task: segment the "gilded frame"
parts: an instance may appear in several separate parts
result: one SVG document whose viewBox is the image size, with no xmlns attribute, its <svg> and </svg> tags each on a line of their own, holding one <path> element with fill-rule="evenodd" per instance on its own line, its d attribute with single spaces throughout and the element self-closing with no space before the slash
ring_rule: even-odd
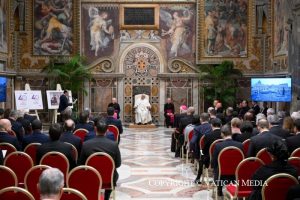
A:
<svg viewBox="0 0 300 200">
<path fill-rule="evenodd" d="M 198 17 L 197 26 L 197 49 L 196 60 L 197 64 L 218 64 L 222 62 L 224 60 L 230 60 L 234 62 L 238 62 L 246 60 L 253 54 L 253 36 L 255 35 L 254 30 L 255 32 L 255 5 L 253 1 L 249 0 L 247 1 L 248 3 L 248 9 L 247 36 L 247 51 L 246 56 L 242 57 L 236 56 L 206 56 L 204 50 L 205 52 L 204 39 L 203 29 L 205 22 L 205 4 L 206 0 L 200 0 L 197 4 L 197 13 Z"/>
<path fill-rule="evenodd" d="M 6 11 L 6 17 L 5 15 L 6 23 L 6 29 L 5 33 L 6 39 L 6 48 L 5 50 L 1 49 L 0 50 L 0 54 L 9 54 L 10 50 L 10 33 L 9 35 L 10 31 L 9 32 L 10 28 L 10 12 L 11 6 L 10 8 L 10 3 L 8 0 L 5 5 L 7 6 L 4 8 Z M 3 1 L 7 1 L 5 0 L 0 0 Z"/>
<path fill-rule="evenodd" d="M 120 15 L 119 13 L 120 19 L 119 23 L 120 25 L 120 29 L 135 30 L 158 30 L 159 28 L 159 5 L 157 4 L 121 4 L 120 7 Z M 125 8 L 154 8 L 154 25 L 125 25 L 124 22 L 124 12 Z"/>
</svg>

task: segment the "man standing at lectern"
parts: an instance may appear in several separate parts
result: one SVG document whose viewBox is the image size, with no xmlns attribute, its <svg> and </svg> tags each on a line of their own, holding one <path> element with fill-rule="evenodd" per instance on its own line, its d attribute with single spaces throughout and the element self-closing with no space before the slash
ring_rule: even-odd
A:
<svg viewBox="0 0 300 200">
<path fill-rule="evenodd" d="M 146 124 L 152 121 L 152 119 L 150 111 L 151 106 L 148 99 L 145 98 L 147 97 L 143 94 L 142 93 L 141 98 L 137 99 L 134 106 L 136 114 L 136 120 L 135 118 L 136 124 Z"/>
<path fill-rule="evenodd" d="M 68 91 L 66 90 L 64 90 L 64 92 L 60 97 L 60 99 L 58 111 L 59 112 L 61 113 L 61 118 L 63 123 L 67 118 L 71 117 L 71 113 L 72 113 L 71 109 L 72 108 L 68 107 L 72 105 L 72 103 L 69 103 L 69 98 Z"/>
</svg>

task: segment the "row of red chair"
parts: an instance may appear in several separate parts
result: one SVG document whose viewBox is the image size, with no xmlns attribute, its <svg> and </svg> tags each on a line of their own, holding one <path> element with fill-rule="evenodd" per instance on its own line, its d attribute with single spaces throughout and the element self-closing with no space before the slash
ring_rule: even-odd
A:
<svg viewBox="0 0 300 200">
<path fill-rule="evenodd" d="M 73 134 L 79 137 L 80 138 L 82 143 L 84 142 L 86 136 L 89 132 L 88 130 L 84 129 L 78 129 L 76 130 L 75 130 Z M 114 140 L 117 142 L 119 139 L 119 129 L 114 125 L 108 125 L 108 130 L 114 134 Z"/>
<path fill-rule="evenodd" d="M 65 182 L 68 186 L 79 190 L 88 197 L 91 195 L 95 197 L 100 195 L 98 194 L 100 188 L 105 189 L 110 189 L 114 190 L 113 177 L 115 169 L 114 161 L 108 154 L 100 152 L 92 154 L 87 160 L 85 165 L 76 167 L 68 173 L 69 167 L 68 159 L 62 154 L 58 152 L 49 152 L 43 156 L 40 163 L 42 165 L 33 166 L 33 162 L 29 155 L 23 152 L 14 152 L 5 158 L 4 165 L 6 166 L 1 166 L 0 171 L 0 189 L 9 186 L 16 186 L 25 187 L 31 192 L 34 197 L 37 197 L 38 193 L 36 186 L 39 177 L 43 170 L 47 169 L 49 166 L 57 168 L 61 170 L 65 178 Z M 97 195 L 90 191 L 97 191 Z M 99 186 L 97 183 L 97 179 L 99 179 Z M 97 190 L 93 189 L 93 187 L 99 188 Z M 95 198 L 87 198 L 91 200 Z M 36 188 L 32 190 L 29 188 Z"/>
<path fill-rule="evenodd" d="M 8 187 L 1 190 L 0 191 L 0 199 L 15 200 L 35 200 L 35 197 L 28 191 L 22 188 L 11 186 L 13 187 Z M 61 197 L 60 200 L 88 200 L 86 196 L 79 191 L 75 189 L 71 188 L 63 188 L 63 192 Z"/>
</svg>

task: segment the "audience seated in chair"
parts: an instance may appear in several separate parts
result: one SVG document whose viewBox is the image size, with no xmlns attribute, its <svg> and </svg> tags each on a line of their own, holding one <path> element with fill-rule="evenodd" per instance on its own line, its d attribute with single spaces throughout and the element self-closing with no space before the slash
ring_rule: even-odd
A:
<svg viewBox="0 0 300 200">
<path fill-rule="evenodd" d="M 180 109 L 180 113 L 174 115 L 174 126 L 175 130 L 172 134 L 171 141 L 171 152 L 175 152 L 176 150 L 176 145 L 177 141 L 176 140 L 177 136 L 179 133 L 179 123 L 180 119 L 186 116 L 187 111 L 187 107 L 185 105 L 181 105 L 183 106 L 180 106 L 179 111 Z"/>
<path fill-rule="evenodd" d="M 37 151 L 37 155 L 36 159 L 37 163 L 40 163 L 41 158 L 47 153 L 52 151 L 56 151 L 61 153 L 65 155 L 67 158 L 69 162 L 70 170 L 74 168 L 76 164 L 75 165 L 75 160 L 72 154 L 72 149 L 71 145 L 65 143 L 60 141 L 59 140 L 62 133 L 62 128 L 60 124 L 56 123 L 54 124 L 52 124 L 49 129 L 49 134 L 51 141 L 47 143 L 45 143 L 38 147 Z"/>
<path fill-rule="evenodd" d="M 22 143 L 24 135 L 25 135 L 25 132 L 23 127 L 21 123 L 17 121 L 18 116 L 18 112 L 16 110 L 12 110 L 10 113 L 9 118 L 10 121 L 12 126 L 11 128 L 16 134 L 18 140 L 20 144 Z"/>
<path fill-rule="evenodd" d="M 297 170 L 287 163 L 289 155 L 288 150 L 285 144 L 282 140 L 273 140 L 270 146 L 271 147 L 267 147 L 267 151 L 271 154 L 272 158 L 273 161 L 269 164 L 263 166 L 257 170 L 253 176 L 252 180 L 261 183 L 256 186 L 253 186 L 253 191 L 250 196 L 248 200 L 260 200 L 262 199 L 261 192 L 262 187 L 264 182 L 270 177 L 273 175 L 280 173 L 286 173 L 298 178 L 297 174 Z"/>
<path fill-rule="evenodd" d="M 63 142 L 67 142 L 71 144 L 76 147 L 78 154 L 80 154 L 82 143 L 81 144 L 81 139 L 73 134 L 73 131 L 75 127 L 75 124 L 73 120 L 71 119 L 69 119 L 64 122 L 64 131 L 65 131 L 60 137 L 60 141 Z"/>
<path fill-rule="evenodd" d="M 11 131 L 11 122 L 7 119 L 0 119 L 0 143 L 2 143 L 2 142 L 11 144 L 18 150 L 20 150 L 21 149 L 18 141 L 16 137 L 9 135 L 9 133 L 7 132 Z"/>
<path fill-rule="evenodd" d="M 209 114 L 207 113 L 202 113 L 200 116 L 200 125 L 195 127 L 194 130 L 194 134 L 192 139 L 190 142 L 190 147 L 193 152 L 194 150 L 194 155 L 196 160 L 197 158 L 199 161 L 199 167 L 197 176 L 195 180 L 195 182 L 200 182 L 201 174 L 202 176 L 203 164 L 204 160 L 205 160 L 203 156 L 200 156 L 200 145 L 199 147 L 200 138 L 209 134 L 213 131 L 211 124 L 209 122 Z"/>
<path fill-rule="evenodd" d="M 26 146 L 32 143 L 39 143 L 43 144 L 48 142 L 50 141 L 49 136 L 41 132 L 42 130 L 42 122 L 40 120 L 36 119 L 32 122 L 32 129 L 33 131 L 31 135 L 28 135 L 23 138 L 23 142 L 22 145 L 24 150 Z"/>
<path fill-rule="evenodd" d="M 255 157 L 258 152 L 262 149 L 268 147 L 269 147 L 273 144 L 275 140 L 281 140 L 282 138 L 270 133 L 268 128 L 269 126 L 269 124 L 267 120 L 266 119 L 262 119 L 258 121 L 258 123 L 257 127 L 259 131 L 259 134 L 255 136 L 250 139 L 250 143 L 248 153 L 248 157 Z"/>
<path fill-rule="evenodd" d="M 89 118 L 90 114 L 89 110 L 85 110 L 79 114 L 79 123 L 75 125 L 75 127 L 74 131 L 76 131 L 78 129 L 85 129 L 89 132 L 88 133 L 85 138 L 85 141 L 91 139 L 95 137 L 95 132 L 93 124 L 89 121 Z"/>
<path fill-rule="evenodd" d="M 281 125 L 280 127 L 279 124 L 279 119 L 277 115 L 275 114 L 273 115 L 269 115 L 267 118 L 267 119 L 269 123 L 269 131 L 270 133 L 275 135 L 284 139 L 288 138 L 290 135 L 289 131 L 282 129 Z"/>
<path fill-rule="evenodd" d="M 242 143 L 232 140 L 232 136 L 231 129 L 229 126 L 230 125 L 224 125 L 221 129 L 221 134 L 224 141 L 220 142 L 221 143 L 216 144 L 212 159 L 212 163 L 211 164 L 213 169 L 214 175 L 214 179 L 215 181 L 219 181 L 218 178 L 219 178 L 218 159 L 219 154 L 221 151 L 223 149 L 231 146 L 239 148 L 242 152 L 243 151 L 243 147 Z M 235 180 L 235 176 L 234 175 L 232 176 L 221 177 L 221 180 L 227 181 L 231 181 Z M 218 184 L 217 186 L 218 190 L 218 195 L 220 196 L 224 195 L 222 193 L 222 184 Z"/>
<path fill-rule="evenodd" d="M 251 138 L 253 135 L 254 137 L 253 132 L 253 126 L 251 122 L 249 121 L 243 121 L 240 126 L 240 128 L 241 134 L 233 134 L 232 136 L 233 140 L 240 142 L 242 142 L 242 143 L 246 140 Z"/>
<path fill-rule="evenodd" d="M 290 155 L 295 149 L 300 148 L 300 119 L 296 119 L 298 120 L 295 120 L 294 125 L 294 131 L 296 135 L 288 138 L 287 137 L 286 142 Z"/>
<path fill-rule="evenodd" d="M 105 120 L 107 125 L 114 125 L 118 128 L 119 132 L 119 134 L 122 134 L 123 133 L 123 129 L 121 120 L 120 119 L 116 119 L 113 117 L 115 110 L 113 107 L 108 107 L 107 110 L 107 115 L 109 115 L 105 118 L 107 119 Z"/>
<path fill-rule="evenodd" d="M 115 168 L 117 168 L 121 166 L 121 156 L 119 148 L 117 143 L 106 138 L 105 135 L 106 132 L 108 127 L 105 121 L 101 120 L 97 122 L 96 127 L 97 136 L 94 138 L 83 143 L 79 164 L 84 165 L 88 157 L 94 153 L 98 152 L 102 152 L 106 153 L 110 155 L 114 161 L 115 165 Z M 109 200 L 110 195 L 112 191 L 110 190 L 105 190 L 105 200 Z M 115 186 L 119 176 L 117 171 L 115 169 L 114 175 L 114 184 Z"/>
<path fill-rule="evenodd" d="M 38 189 L 40 193 L 40 200 L 60 200 L 60 199 L 62 195 L 64 184 L 64 176 L 62 172 L 56 168 L 51 168 L 43 171 L 39 179 L 38 188 Z"/>
</svg>

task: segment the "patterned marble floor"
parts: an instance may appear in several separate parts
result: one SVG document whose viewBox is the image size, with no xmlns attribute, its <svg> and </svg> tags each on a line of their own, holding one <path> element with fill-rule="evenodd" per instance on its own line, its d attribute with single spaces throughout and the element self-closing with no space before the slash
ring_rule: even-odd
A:
<svg viewBox="0 0 300 200">
<path fill-rule="evenodd" d="M 155 129 L 147 129 L 143 130 L 133 129 L 125 129 L 125 131 L 121 137 L 120 149 L 122 157 L 122 164 L 118 171 L 120 176 L 116 190 L 116 200 L 198 200 L 200 199 L 207 200 L 211 199 L 211 192 L 207 190 L 205 186 L 199 186 L 192 183 L 195 178 L 195 175 L 192 169 L 191 165 L 186 165 L 180 158 L 174 158 L 174 153 L 170 153 L 170 147 L 171 129 L 161 128 Z"/>
</svg>

